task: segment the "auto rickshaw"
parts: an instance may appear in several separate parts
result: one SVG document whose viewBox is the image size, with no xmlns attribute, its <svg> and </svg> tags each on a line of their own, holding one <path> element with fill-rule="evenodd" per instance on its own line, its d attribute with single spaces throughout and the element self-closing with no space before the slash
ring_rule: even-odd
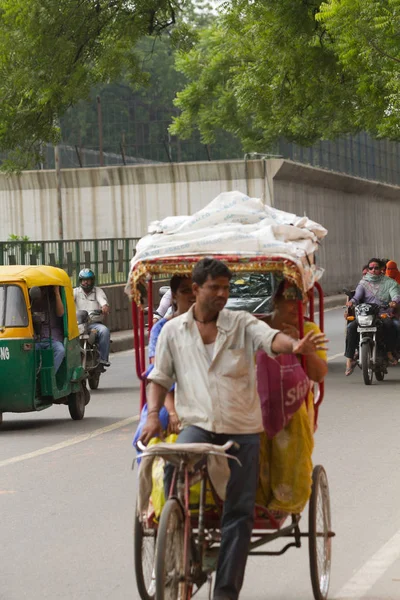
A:
<svg viewBox="0 0 400 600">
<path fill-rule="evenodd" d="M 61 269 L 48 266 L 1 266 L 0 272 L 0 424 L 4 412 L 20 413 L 43 410 L 54 404 L 67 404 L 72 419 L 79 420 L 83 418 L 86 404 L 90 401 L 90 394 L 86 387 L 86 374 L 81 364 L 79 336 L 72 286 L 67 273 Z M 57 372 L 54 367 L 54 356 L 50 314 L 51 308 L 48 290 L 52 289 L 58 285 L 64 310 L 62 318 L 63 340 L 65 356 Z M 49 332 L 47 348 L 40 347 L 46 323 Z"/>
</svg>

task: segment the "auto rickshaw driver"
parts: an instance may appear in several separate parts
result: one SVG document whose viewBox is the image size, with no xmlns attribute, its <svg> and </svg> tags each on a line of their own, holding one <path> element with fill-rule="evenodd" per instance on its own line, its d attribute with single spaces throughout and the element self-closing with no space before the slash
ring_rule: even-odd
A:
<svg viewBox="0 0 400 600">
<path fill-rule="evenodd" d="M 65 357 L 64 336 L 64 328 L 63 323 L 64 307 L 60 292 L 60 286 L 44 286 L 39 288 L 41 293 L 41 300 L 32 302 L 35 309 L 41 309 L 45 316 L 42 324 L 40 333 L 41 341 L 36 342 L 36 349 L 45 349 L 52 348 L 54 355 L 54 367 L 55 373 L 57 373 Z"/>
</svg>

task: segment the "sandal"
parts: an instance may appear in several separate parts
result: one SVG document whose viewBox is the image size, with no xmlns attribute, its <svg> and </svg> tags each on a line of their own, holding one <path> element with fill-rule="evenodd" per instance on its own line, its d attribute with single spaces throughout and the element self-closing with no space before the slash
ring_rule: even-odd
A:
<svg viewBox="0 0 400 600">
<path fill-rule="evenodd" d="M 357 363 L 354 361 L 353 361 L 350 367 L 346 368 L 345 372 L 345 376 L 350 376 L 353 372 L 355 368 Z"/>
</svg>

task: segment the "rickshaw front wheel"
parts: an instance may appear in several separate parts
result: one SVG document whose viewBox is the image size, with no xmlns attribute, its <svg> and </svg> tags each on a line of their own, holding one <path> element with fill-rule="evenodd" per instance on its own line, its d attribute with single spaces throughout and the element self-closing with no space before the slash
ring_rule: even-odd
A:
<svg viewBox="0 0 400 600">
<path fill-rule="evenodd" d="M 145 529 L 143 524 L 140 520 L 135 508 L 134 533 L 134 563 L 137 587 L 140 596 L 142 600 L 154 600 L 155 596 L 155 568 L 154 564 L 155 558 L 156 536 L 156 528 Z"/>
<path fill-rule="evenodd" d="M 188 600 L 190 596 L 191 587 L 186 580 L 185 576 L 187 557 L 185 557 L 184 539 L 185 535 L 184 516 L 180 502 L 176 499 L 172 498 L 166 502 L 162 511 L 157 536 L 155 567 L 156 591 L 154 600 Z"/>
<path fill-rule="evenodd" d="M 79 420 L 83 419 L 85 412 L 86 398 L 82 388 L 77 392 L 71 393 L 68 398 L 68 407 L 70 415 L 73 420 Z"/>
<path fill-rule="evenodd" d="M 315 600 L 327 600 L 330 580 L 331 558 L 331 545 L 332 541 L 330 501 L 328 482 L 325 470 L 321 465 L 317 465 L 313 470 L 312 481 L 312 491 L 309 504 L 309 548 L 310 570 L 313 592 Z"/>
</svg>

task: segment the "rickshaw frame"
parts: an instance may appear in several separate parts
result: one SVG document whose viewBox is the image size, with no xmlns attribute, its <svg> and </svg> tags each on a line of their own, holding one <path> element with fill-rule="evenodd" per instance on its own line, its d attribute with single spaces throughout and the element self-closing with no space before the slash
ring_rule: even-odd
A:
<svg viewBox="0 0 400 600">
<path fill-rule="evenodd" d="M 316 465 L 312 475 L 312 490 L 309 502 L 309 532 L 301 532 L 299 526 L 301 514 L 291 514 L 291 524 L 283 526 L 289 515 L 280 520 L 275 519 L 266 507 L 257 504 L 249 555 L 268 556 L 279 556 L 292 547 L 301 547 L 301 538 L 309 538 L 309 550 L 311 581 L 315 600 L 326 600 L 328 596 L 330 564 L 331 538 L 335 535 L 331 530 L 329 488 L 325 471 L 321 465 Z M 159 524 L 151 517 L 135 516 L 135 565 L 138 588 L 142 600 L 165 600 L 160 580 L 160 564 L 155 569 L 156 580 L 154 585 L 154 568 L 151 573 L 152 580 L 146 583 L 143 567 L 144 544 L 146 540 L 146 532 L 154 544 L 158 534 L 165 541 L 168 537 L 168 523 L 169 509 L 163 513 L 169 502 L 179 503 L 184 523 L 184 571 L 179 576 L 179 584 L 185 588 L 178 594 L 179 600 L 189 600 L 192 594 L 193 580 L 188 568 L 190 548 L 197 543 L 192 537 L 193 529 L 200 531 L 200 544 L 204 543 L 202 529 L 217 526 L 215 522 L 205 520 L 204 504 L 206 483 L 212 487 L 205 468 L 193 478 L 201 481 L 201 495 L 198 520 L 193 519 L 189 499 L 190 482 L 192 477 L 183 458 L 175 476 L 180 482 L 180 490 L 177 496 L 170 496 L 162 512 Z M 146 401 L 146 369 L 145 346 L 146 337 L 143 296 L 147 294 L 148 314 L 148 332 L 151 333 L 153 310 L 153 275 L 190 274 L 195 263 L 204 256 L 200 256 L 170 257 L 140 263 L 133 281 L 131 279 L 133 329 L 136 372 L 140 382 L 140 404 L 142 409 Z M 316 280 L 310 289 L 305 289 L 301 268 L 294 260 L 286 257 L 245 257 L 212 253 L 213 257 L 224 261 L 233 272 L 278 272 L 298 286 L 309 305 L 309 319 L 314 322 L 315 312 L 315 291 L 319 300 L 319 328 L 324 332 L 324 300 L 322 287 Z M 278 551 L 262 551 L 256 549 L 279 538 L 289 538 L 293 539 Z M 326 558 L 327 573 L 319 573 L 317 550 L 317 543 L 322 536 Z M 318 384 L 314 408 L 315 427 L 317 422 L 319 408 L 324 398 L 324 382 Z M 304 320 L 303 302 L 298 300 L 299 336 L 304 337 Z M 318 508 L 322 501 L 325 531 L 317 531 Z M 162 551 L 158 541 L 157 552 L 159 556 Z"/>
</svg>

